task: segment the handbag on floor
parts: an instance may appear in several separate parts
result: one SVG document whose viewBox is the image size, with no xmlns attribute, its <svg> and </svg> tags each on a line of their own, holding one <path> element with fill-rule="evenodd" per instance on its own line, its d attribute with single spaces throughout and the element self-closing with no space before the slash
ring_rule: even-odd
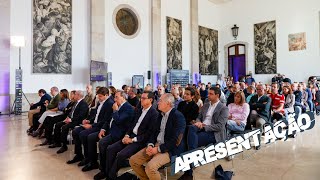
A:
<svg viewBox="0 0 320 180">
<path fill-rule="evenodd" d="M 218 165 L 215 169 L 215 179 L 218 180 L 231 180 L 232 177 L 234 173 L 232 172 L 234 171 L 224 171 L 221 165 Z"/>
</svg>

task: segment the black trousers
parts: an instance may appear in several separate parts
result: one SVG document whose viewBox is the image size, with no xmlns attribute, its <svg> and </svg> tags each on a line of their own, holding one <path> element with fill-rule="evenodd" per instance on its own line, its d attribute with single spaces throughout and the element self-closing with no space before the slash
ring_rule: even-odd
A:
<svg viewBox="0 0 320 180">
<path fill-rule="evenodd" d="M 106 153 L 107 154 L 106 159 L 106 166 L 105 171 L 107 176 L 112 179 L 116 179 L 118 170 L 123 167 L 130 165 L 126 163 L 126 160 L 146 146 L 144 145 L 146 144 L 136 143 L 128 144 L 124 144 L 123 145 L 122 140 L 120 140 L 113 144 L 108 146 Z"/>
<path fill-rule="evenodd" d="M 72 123 L 66 124 L 66 123 L 62 121 L 63 122 L 60 122 L 56 123 L 56 125 L 54 131 L 54 141 L 57 143 L 62 143 L 66 146 L 68 143 L 67 138 L 69 131 L 69 129 L 73 129 L 75 126 L 76 125 Z"/>
<path fill-rule="evenodd" d="M 118 141 L 120 139 L 114 139 L 110 134 L 106 136 L 101 139 L 100 138 L 99 145 L 99 152 L 100 164 L 100 169 L 103 173 L 104 171 L 106 175 L 107 175 L 105 171 L 106 169 L 106 164 L 107 150 L 108 146 Z"/>
<path fill-rule="evenodd" d="M 93 133 L 100 131 L 100 129 L 96 127 L 93 127 L 89 129 L 86 129 L 80 126 L 72 131 L 72 134 L 75 145 L 75 154 L 78 155 L 82 156 L 82 144 L 83 146 L 83 150 L 85 158 L 89 158 L 88 143 L 88 136 Z M 98 152 L 94 152 L 95 154 Z M 95 145 L 96 147 L 96 142 Z"/>
<path fill-rule="evenodd" d="M 53 129 L 54 125 L 59 122 L 63 121 L 67 116 L 64 114 L 56 116 L 53 117 L 47 116 L 45 120 L 44 121 L 42 126 L 44 127 L 45 131 L 45 136 L 48 141 L 53 141 L 53 135 L 52 137 Z"/>
</svg>

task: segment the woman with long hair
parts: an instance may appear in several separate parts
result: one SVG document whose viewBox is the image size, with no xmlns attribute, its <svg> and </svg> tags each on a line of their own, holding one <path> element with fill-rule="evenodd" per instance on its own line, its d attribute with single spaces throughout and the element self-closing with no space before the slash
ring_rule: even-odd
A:
<svg viewBox="0 0 320 180">
<path fill-rule="evenodd" d="M 294 113 L 295 96 L 294 95 L 292 90 L 290 86 L 283 86 L 283 94 L 285 97 L 285 101 L 284 105 L 286 116 L 289 113 Z"/>
<path fill-rule="evenodd" d="M 39 134 L 41 135 L 40 131 L 43 129 L 42 126 L 43 123 L 47 116 L 55 116 L 63 114 L 63 111 L 69 103 L 70 102 L 69 97 L 69 93 L 66 89 L 62 89 L 61 91 L 60 89 L 60 102 L 58 103 L 58 107 L 45 111 L 41 116 L 39 120 L 38 120 L 40 124 L 37 130 L 33 132 L 32 136 L 35 137 L 39 135 Z"/>
<path fill-rule="evenodd" d="M 229 104 L 228 107 L 229 111 L 229 115 L 227 123 L 227 126 L 228 130 L 233 131 L 244 131 L 247 122 L 247 118 L 249 114 L 250 110 L 249 104 L 245 102 L 245 96 L 243 92 L 241 91 L 239 91 L 235 93 L 234 98 L 234 103 Z"/>
</svg>

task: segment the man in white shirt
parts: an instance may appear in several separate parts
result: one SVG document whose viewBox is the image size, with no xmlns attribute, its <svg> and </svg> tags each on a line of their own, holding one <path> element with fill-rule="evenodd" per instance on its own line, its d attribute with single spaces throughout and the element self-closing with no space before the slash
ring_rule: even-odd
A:
<svg viewBox="0 0 320 180">
<path fill-rule="evenodd" d="M 93 145 L 89 144 L 89 135 L 99 132 L 103 125 L 106 121 L 110 121 L 112 117 L 112 112 L 113 100 L 109 96 L 109 90 L 105 87 L 101 87 L 97 92 L 97 97 L 99 101 L 97 110 L 95 116 L 92 116 L 91 119 L 84 119 L 79 127 L 73 130 L 72 134 L 75 145 L 75 158 L 67 162 L 69 164 L 76 163 L 75 159 L 82 159 L 82 161 L 77 165 L 82 166 L 86 166 L 81 170 L 86 171 L 99 168 L 99 166 L 96 159 L 90 157 L 94 156 L 97 152 L 96 148 L 91 148 L 91 146 L 96 146 L 97 140 L 95 140 Z M 82 151 L 82 144 L 83 145 L 84 157 Z M 99 139 L 98 138 L 96 133 L 95 139 Z"/>
<path fill-rule="evenodd" d="M 107 148 L 107 153 L 106 168 L 102 170 L 96 175 L 94 177 L 95 180 L 99 179 L 103 179 L 107 177 L 111 179 L 116 179 L 117 175 L 117 171 L 120 169 L 120 165 L 124 163 L 127 159 L 140 150 L 144 147 L 147 142 L 149 138 L 156 130 L 154 124 L 156 123 L 159 113 L 152 106 L 154 100 L 154 96 L 153 92 L 149 91 L 145 91 L 141 96 L 141 104 L 142 108 L 138 110 L 137 114 L 135 116 L 135 120 L 133 124 L 130 129 L 122 139 L 115 143 L 111 145 Z"/>
<path fill-rule="evenodd" d="M 174 108 L 174 98 L 172 94 L 166 93 L 159 98 L 158 105 L 158 109 L 162 112 L 162 116 L 159 116 L 157 122 L 153 125 L 156 127 L 156 131 L 150 137 L 148 141 L 148 145 L 130 158 L 130 165 L 135 173 L 139 178 L 141 180 L 145 180 L 149 179 L 156 180 L 160 180 L 161 178 L 158 169 L 164 165 L 170 162 L 170 159 L 174 156 L 180 155 L 184 149 L 184 143 L 182 140 L 186 125 L 186 121 L 182 113 Z M 144 168 L 144 163 L 146 165 Z"/>
</svg>

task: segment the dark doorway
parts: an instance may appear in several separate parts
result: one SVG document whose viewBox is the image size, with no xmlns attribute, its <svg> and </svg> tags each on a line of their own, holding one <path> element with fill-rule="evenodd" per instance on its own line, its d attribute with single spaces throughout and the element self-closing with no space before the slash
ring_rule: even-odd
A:
<svg viewBox="0 0 320 180">
<path fill-rule="evenodd" d="M 235 44 L 237 45 L 233 45 L 228 48 L 228 75 L 233 77 L 234 81 L 239 81 L 240 78 L 246 75 L 246 62 L 245 49 L 245 45 L 241 44 Z"/>
</svg>

